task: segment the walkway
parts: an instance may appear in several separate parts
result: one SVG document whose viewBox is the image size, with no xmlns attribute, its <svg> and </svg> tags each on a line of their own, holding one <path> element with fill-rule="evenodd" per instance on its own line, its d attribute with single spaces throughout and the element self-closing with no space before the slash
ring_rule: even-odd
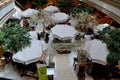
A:
<svg viewBox="0 0 120 80">
<path fill-rule="evenodd" d="M 77 79 L 74 72 L 69 60 L 69 55 L 71 54 L 57 54 L 56 57 L 56 80 L 77 80 Z"/>
</svg>

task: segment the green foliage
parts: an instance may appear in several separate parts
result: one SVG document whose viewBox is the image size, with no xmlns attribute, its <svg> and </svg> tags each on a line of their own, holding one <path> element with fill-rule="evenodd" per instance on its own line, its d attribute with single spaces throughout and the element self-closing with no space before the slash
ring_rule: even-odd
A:
<svg viewBox="0 0 120 80">
<path fill-rule="evenodd" d="M 110 50 L 111 51 L 116 53 L 117 51 L 117 53 L 120 52 L 120 36 L 119 38 L 120 32 L 120 28 L 116 28 L 118 29 L 107 31 L 109 32 L 106 31 L 108 34 L 110 36 L 105 39 L 105 42 Z"/>
<path fill-rule="evenodd" d="M 119 61 L 117 60 L 120 60 L 120 53 L 118 53 L 110 52 L 110 53 L 107 57 L 107 59 L 108 65 L 115 66 L 114 64 Z"/>
<path fill-rule="evenodd" d="M 79 58 L 75 57 L 73 58 L 76 63 L 78 60 L 78 59 Z"/>
<path fill-rule="evenodd" d="M 36 7 L 41 6 L 47 3 L 49 1 L 47 0 L 34 0 L 32 3 L 32 7 L 34 8 L 38 8 Z"/>
<path fill-rule="evenodd" d="M 75 6 L 74 5 L 72 2 L 72 0 L 59 0 L 58 3 L 57 2 L 59 9 L 60 7 L 61 12 L 69 13 L 70 8 Z"/>
<path fill-rule="evenodd" d="M 31 40 L 29 36 L 31 36 L 27 33 L 29 32 L 23 27 L 21 27 L 21 25 L 15 22 L 10 22 L 7 24 L 5 24 L 1 27 L 0 32 L 0 41 L 2 44 L 4 49 L 7 50 L 14 52 L 17 52 L 30 45 L 31 43 L 31 41 L 29 40 Z"/>
<path fill-rule="evenodd" d="M 119 60 L 120 60 L 120 36 L 119 38 L 120 32 L 120 28 L 116 28 L 115 30 L 111 30 L 110 27 L 108 27 L 104 28 L 100 33 L 99 31 L 101 37 L 102 36 L 104 38 L 104 42 L 106 43 L 108 48 L 110 52 L 110 54 L 108 54 L 107 59 L 108 64 L 111 65 L 112 65 Z M 107 38 L 106 36 L 107 33 Z"/>
<path fill-rule="evenodd" d="M 110 28 L 110 26 L 106 27 L 101 31 L 96 32 L 99 34 L 101 39 L 104 41 L 107 40 L 105 41 L 108 41 L 108 39 L 106 40 L 108 33 L 109 34 L 112 30 Z"/>
<path fill-rule="evenodd" d="M 93 13 L 94 9 L 93 8 L 89 8 L 85 3 L 80 4 L 82 5 L 76 6 L 70 9 L 70 13 L 73 14 L 84 12 Z"/>
<path fill-rule="evenodd" d="M 58 6 L 60 7 L 73 6 L 72 0 L 62 0 L 58 1 Z"/>
</svg>

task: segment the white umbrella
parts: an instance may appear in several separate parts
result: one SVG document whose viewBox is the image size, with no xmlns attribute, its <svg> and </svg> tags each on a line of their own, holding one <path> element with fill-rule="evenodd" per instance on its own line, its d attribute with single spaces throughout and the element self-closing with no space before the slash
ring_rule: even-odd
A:
<svg viewBox="0 0 120 80">
<path fill-rule="evenodd" d="M 37 14 L 38 10 L 33 9 L 29 8 L 28 9 L 22 12 L 22 16 L 26 17 L 30 17 L 33 13 Z"/>
<path fill-rule="evenodd" d="M 31 46 L 26 48 L 21 51 L 20 51 L 15 54 L 14 54 L 12 58 L 13 58 L 13 61 L 24 64 L 27 64 L 38 61 L 40 58 L 42 54 L 42 50 L 41 45 L 39 40 L 32 40 L 32 42 Z"/>
<path fill-rule="evenodd" d="M 44 7 L 46 8 L 42 9 L 48 12 L 55 13 L 55 12 L 59 12 L 59 8 L 55 6 L 49 5 L 51 6 Z"/>
<path fill-rule="evenodd" d="M 69 15 L 65 13 L 59 12 L 57 13 L 52 14 L 52 16 L 51 16 L 53 20 L 57 23 L 61 23 L 67 21 L 69 19 Z"/>
<path fill-rule="evenodd" d="M 98 31 L 102 31 L 104 28 L 109 26 L 110 25 L 106 23 L 104 24 L 100 24 L 95 27 L 94 26 L 94 31 L 97 32 Z"/>
<path fill-rule="evenodd" d="M 107 48 L 106 44 L 101 41 L 97 39 L 94 39 L 90 41 L 86 41 L 84 46 L 83 49 L 87 51 L 90 56 L 92 60 L 92 62 L 94 62 L 104 65 L 108 64 L 107 63 L 107 62 L 106 58 L 109 53 L 108 49 Z"/>
<path fill-rule="evenodd" d="M 52 28 L 51 27 L 51 32 L 53 36 L 53 38 L 64 39 L 72 39 L 77 32 L 74 28 L 74 27 L 68 25 L 64 25 L 60 24 L 62 25 L 57 25 Z"/>
</svg>

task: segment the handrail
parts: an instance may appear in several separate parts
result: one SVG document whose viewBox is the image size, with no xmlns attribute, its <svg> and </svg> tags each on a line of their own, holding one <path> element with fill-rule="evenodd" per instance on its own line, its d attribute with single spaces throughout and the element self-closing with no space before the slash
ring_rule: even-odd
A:
<svg viewBox="0 0 120 80">
<path fill-rule="evenodd" d="M 15 0 L 16 5 L 18 5 L 23 11 L 24 9 L 24 8 L 19 2 Z"/>
</svg>

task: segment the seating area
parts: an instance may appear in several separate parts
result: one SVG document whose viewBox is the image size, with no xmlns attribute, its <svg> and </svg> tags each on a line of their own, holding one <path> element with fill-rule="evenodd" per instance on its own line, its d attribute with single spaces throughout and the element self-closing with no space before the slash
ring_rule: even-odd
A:
<svg viewBox="0 0 120 80">
<path fill-rule="evenodd" d="M 94 7 L 90 6 L 83 0 L 78 1 L 76 0 L 47 0 L 42 1 L 36 0 L 24 1 L 23 5 L 25 10 L 20 9 L 18 5 L 17 0 L 12 2 L 16 11 L 7 21 L 4 21 L 5 26 L 0 23 L 0 76 L 0 80 L 115 80 L 120 79 L 120 59 L 119 61 L 120 43 L 119 45 L 120 40 L 118 34 L 120 34 L 120 29 L 112 24 L 113 18 L 101 12 Z M 41 4 L 37 5 L 38 2 L 45 2 Z M 76 2 L 73 5 L 72 2 Z M 99 1 L 104 2 L 101 0 L 97 0 Z M 67 7 L 66 4 L 63 3 L 67 3 Z"/>
</svg>

